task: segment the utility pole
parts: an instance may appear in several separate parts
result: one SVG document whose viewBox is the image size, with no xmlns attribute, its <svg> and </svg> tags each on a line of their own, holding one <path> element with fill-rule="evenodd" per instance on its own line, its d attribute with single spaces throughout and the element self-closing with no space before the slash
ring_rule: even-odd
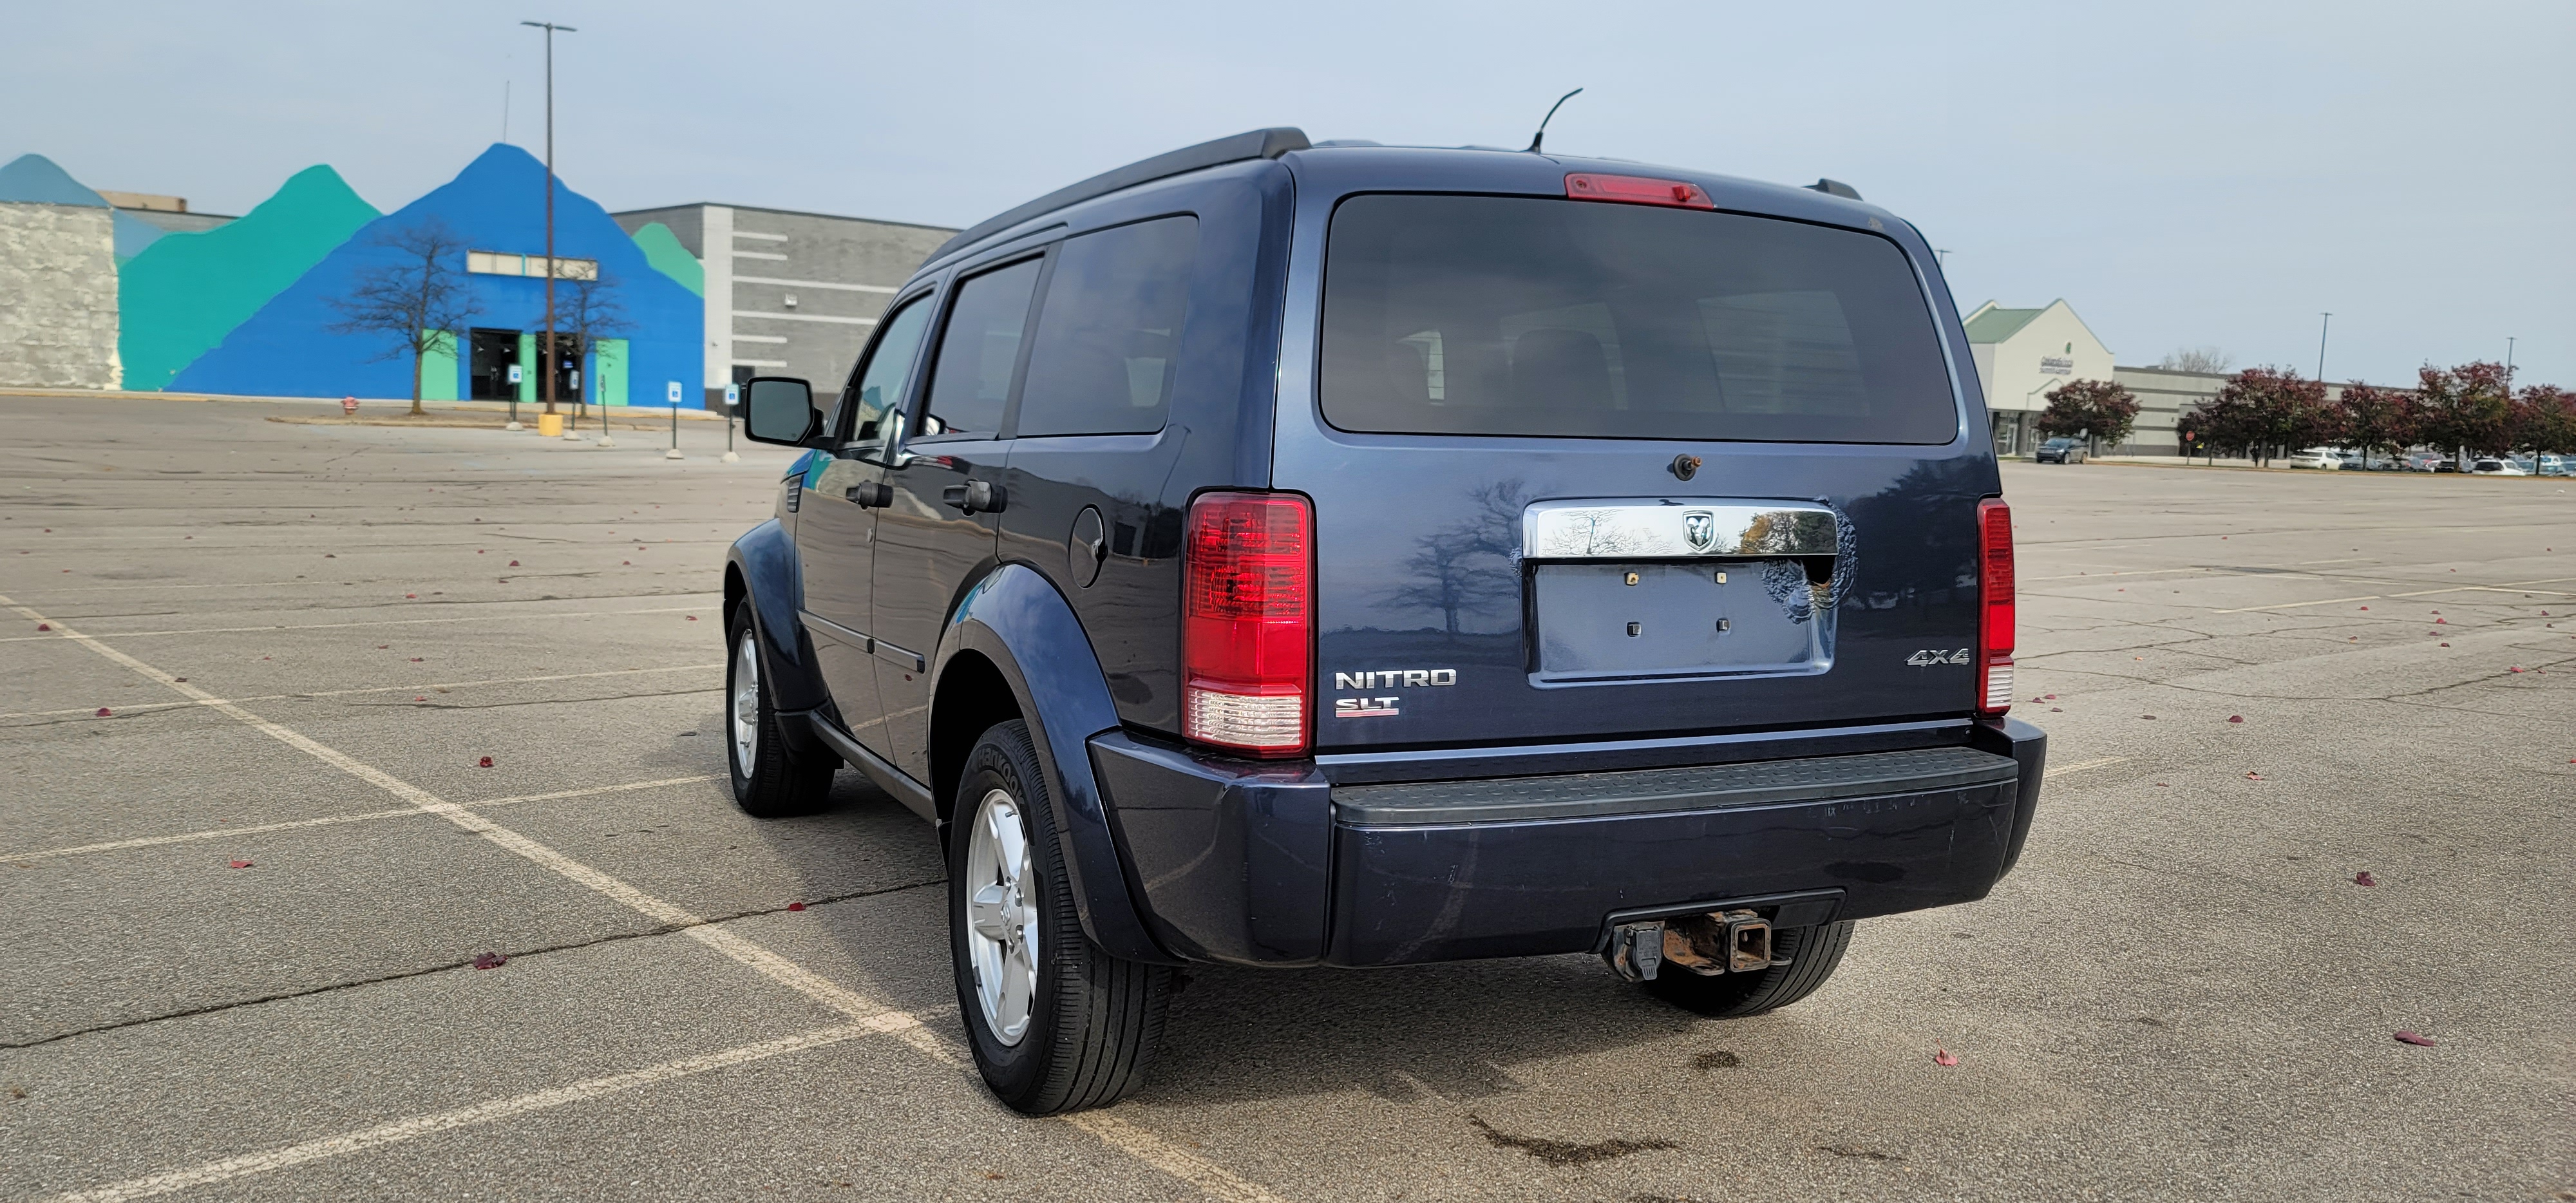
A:
<svg viewBox="0 0 2576 1203">
<path fill-rule="evenodd" d="M 549 22 L 523 21 L 522 25 L 545 30 L 546 131 L 545 190 L 545 245 L 546 277 L 545 282 L 544 395 L 545 413 L 555 414 L 557 364 L 555 340 L 555 314 L 554 301 L 555 281 L 559 271 L 554 242 L 554 149 L 553 128 L 552 37 L 556 31 L 577 32 L 575 28 Z"/>
<path fill-rule="evenodd" d="M 2320 347 L 2316 379 L 2320 384 L 2324 383 L 2327 345 L 2327 333 L 2330 328 L 2331 312 L 2323 312 L 2322 317 L 2320 339 Z"/>
</svg>

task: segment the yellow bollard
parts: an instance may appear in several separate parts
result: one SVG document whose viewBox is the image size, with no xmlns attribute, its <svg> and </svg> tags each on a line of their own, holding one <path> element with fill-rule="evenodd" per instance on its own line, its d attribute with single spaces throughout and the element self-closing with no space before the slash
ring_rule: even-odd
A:
<svg viewBox="0 0 2576 1203">
<path fill-rule="evenodd" d="M 537 432 L 542 437 L 553 438 L 562 436 L 565 418 L 559 413 L 545 413 L 538 416 Z"/>
</svg>

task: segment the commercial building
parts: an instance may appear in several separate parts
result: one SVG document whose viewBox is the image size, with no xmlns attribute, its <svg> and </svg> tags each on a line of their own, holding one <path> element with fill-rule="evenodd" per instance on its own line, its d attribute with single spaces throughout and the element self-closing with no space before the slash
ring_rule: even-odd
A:
<svg viewBox="0 0 2576 1203">
<path fill-rule="evenodd" d="M 649 227 L 661 225 L 700 269 L 705 338 L 703 384 L 710 398 L 720 398 L 725 387 L 758 375 L 802 376 L 826 394 L 838 389 L 895 291 L 955 229 L 849 217 L 704 202 L 612 214 L 618 224 L 642 242 Z"/>
<path fill-rule="evenodd" d="M 2048 392 L 2071 380 L 2114 380 L 2114 355 L 2089 329 L 2062 298 L 2040 308 L 2006 309 L 1989 300 L 1965 318 L 1965 327 L 1993 427 L 1996 450 L 2001 455 L 2027 454 L 2036 444 L 2035 419 L 2048 405 Z"/>
</svg>

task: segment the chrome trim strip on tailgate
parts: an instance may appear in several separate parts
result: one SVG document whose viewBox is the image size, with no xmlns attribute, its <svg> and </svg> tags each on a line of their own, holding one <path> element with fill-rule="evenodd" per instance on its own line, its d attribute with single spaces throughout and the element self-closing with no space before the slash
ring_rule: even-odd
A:
<svg viewBox="0 0 2576 1203">
<path fill-rule="evenodd" d="M 1550 560 L 1773 556 L 1829 556 L 1837 554 L 1838 526 L 1833 511 L 1819 504 L 1783 501 L 1710 501 L 1686 499 L 1628 500 L 1552 500 L 1530 504 L 1524 509 L 1522 553 L 1525 559 Z"/>
<path fill-rule="evenodd" d="M 1337 821 L 1359 826 L 1421 826 L 1482 822 L 1605 817 L 1785 803 L 1847 800 L 1978 787 L 2018 779 L 2016 760 L 1966 747 L 1949 747 L 1788 760 L 1544 777 L 1337 787 L 1332 792 Z"/>
</svg>

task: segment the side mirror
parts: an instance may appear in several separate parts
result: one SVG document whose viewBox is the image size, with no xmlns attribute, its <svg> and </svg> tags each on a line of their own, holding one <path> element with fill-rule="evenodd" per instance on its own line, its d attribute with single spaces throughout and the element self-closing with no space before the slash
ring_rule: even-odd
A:
<svg viewBox="0 0 2576 1203">
<path fill-rule="evenodd" d="M 743 388 L 744 429 L 747 437 L 755 441 L 792 446 L 805 446 L 818 431 L 821 420 L 813 405 L 810 384 L 803 379 L 776 377 L 754 377 Z"/>
</svg>

